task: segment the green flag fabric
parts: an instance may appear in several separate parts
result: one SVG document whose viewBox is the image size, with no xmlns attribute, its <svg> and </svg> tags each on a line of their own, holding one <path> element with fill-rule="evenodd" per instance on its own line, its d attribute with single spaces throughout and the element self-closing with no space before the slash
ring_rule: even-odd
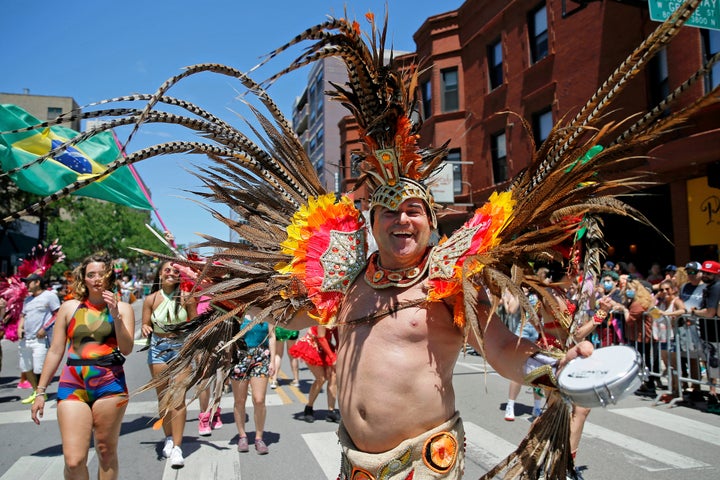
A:
<svg viewBox="0 0 720 480">
<path fill-rule="evenodd" d="M 105 165 L 120 157 L 120 151 L 111 132 L 102 132 L 40 163 L 10 175 L 19 188 L 25 191 L 44 196 L 54 193 L 73 182 L 102 174 L 106 169 Z M 52 127 L 17 133 L 0 133 L 0 161 L 3 171 L 7 171 L 29 163 L 76 136 L 78 132 L 61 126 Z M 153 209 L 140 186 L 128 167 L 122 167 L 106 177 L 96 181 L 78 190 L 75 195 L 95 198 L 118 204 L 140 209 Z M 10 104 L 2 104 L 0 108 L 0 132 L 6 132 L 42 123 L 20 107 Z"/>
</svg>

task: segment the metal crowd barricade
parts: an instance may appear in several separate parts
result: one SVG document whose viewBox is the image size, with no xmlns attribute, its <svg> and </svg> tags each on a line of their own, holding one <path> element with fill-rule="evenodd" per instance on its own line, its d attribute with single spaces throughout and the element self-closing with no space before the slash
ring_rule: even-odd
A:
<svg viewBox="0 0 720 480">
<path fill-rule="evenodd" d="M 610 321 L 594 333 L 593 342 L 597 348 L 625 343 L 638 351 L 641 358 L 641 376 L 645 384 L 652 378 L 663 379 L 668 391 L 678 395 L 667 403 L 672 407 L 683 400 L 683 385 L 695 385 L 700 391 L 704 385 L 710 387 L 710 372 L 718 369 L 710 366 L 709 352 L 714 349 L 715 361 L 720 357 L 720 317 L 705 318 L 687 314 L 676 317 L 670 317 L 670 328 L 667 332 L 667 354 L 663 360 L 663 349 L 661 343 L 652 337 L 652 329 L 648 327 L 656 317 L 662 317 L 657 309 L 643 313 L 643 325 L 638 327 L 642 329 L 641 341 L 628 337 L 627 325 L 615 325 Z M 664 389 L 656 389 L 654 403 L 658 404 L 665 393 Z M 610 311 L 607 320 L 612 318 L 614 311 Z M 716 387 L 720 383 L 720 379 L 715 378 Z M 704 339 L 702 333 L 710 337 Z"/>
<path fill-rule="evenodd" d="M 711 342 L 717 350 L 717 333 L 720 329 L 720 318 L 716 317 L 709 318 L 699 317 L 693 315 L 685 314 L 673 319 L 673 341 L 670 348 L 668 372 L 668 389 L 679 395 L 669 402 L 670 408 L 683 400 L 683 385 L 696 385 L 700 390 L 704 386 L 711 386 L 710 373 L 711 369 L 708 356 L 710 349 L 707 344 Z M 700 332 L 704 332 L 706 336 L 710 334 L 713 338 L 703 338 Z M 702 366 L 706 370 L 703 375 Z M 716 359 L 719 352 L 715 351 Z"/>
<path fill-rule="evenodd" d="M 652 334 L 652 325 L 657 315 L 652 315 L 658 310 L 644 312 L 642 318 L 643 324 L 636 327 L 641 329 L 641 341 L 639 342 L 634 338 L 627 338 L 628 334 L 627 327 L 625 332 L 628 345 L 632 346 L 640 353 L 642 365 L 641 366 L 641 376 L 645 385 L 651 378 L 658 379 L 658 384 L 661 378 L 669 379 L 670 373 L 669 365 L 665 365 L 666 372 L 663 372 L 661 358 L 661 343 L 655 340 Z M 655 403 L 661 398 L 662 394 L 656 390 Z M 669 350 L 670 339 L 668 338 L 667 347 Z M 666 335 L 671 336 L 670 329 Z M 669 386 L 669 381 L 665 381 Z"/>
</svg>

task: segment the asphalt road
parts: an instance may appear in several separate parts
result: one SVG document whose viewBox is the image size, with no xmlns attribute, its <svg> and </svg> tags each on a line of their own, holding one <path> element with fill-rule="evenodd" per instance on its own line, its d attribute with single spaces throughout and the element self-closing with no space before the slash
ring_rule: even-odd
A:
<svg viewBox="0 0 720 480">
<path fill-rule="evenodd" d="M 317 422 L 307 423 L 300 419 L 312 379 L 309 370 L 302 368 L 300 388 L 289 386 L 289 365 L 285 358 L 280 377 L 286 377 L 278 389 L 267 391 L 268 414 L 265 437 L 271 453 L 265 456 L 236 452 L 237 433 L 232 414 L 232 395 L 226 394 L 222 401 L 224 426 L 207 437 L 197 437 L 197 402 L 190 405 L 183 446 L 186 462 L 184 469 L 173 470 L 160 455 L 163 433 L 152 429 L 156 411 L 155 396 L 150 392 L 133 396 L 125 416 L 120 441 L 120 479 L 280 479 L 317 480 L 337 478 L 339 459 L 334 423 L 324 421 L 324 392 L 316 402 Z M 648 399 L 631 397 L 614 406 L 592 411 L 576 461 L 585 479 L 640 479 L 667 480 L 681 478 L 707 480 L 720 478 L 720 416 L 703 411 L 704 404 L 669 407 L 663 404 L 656 406 Z M 503 418 L 508 382 L 494 373 L 477 355 L 460 356 L 455 373 L 457 403 L 465 423 L 467 438 L 466 479 L 478 478 L 514 449 L 527 432 L 533 397 L 523 388 L 516 406 L 517 421 L 507 423 Z M 19 403 L 30 391 L 17 389 L 18 375 L 16 345 L 3 340 L 4 359 L 0 383 L 0 480 L 62 479 L 62 460 L 60 436 L 55 418 L 54 384 L 47 390 L 51 395 L 44 419 L 39 427 L 30 420 L 29 407 Z M 130 354 L 125 365 L 130 388 L 134 390 L 149 379 L 145 353 Z M 97 467 L 96 457 L 92 453 L 89 461 L 92 479 Z M 253 438 L 252 418 L 248 425 L 249 438 Z"/>
</svg>

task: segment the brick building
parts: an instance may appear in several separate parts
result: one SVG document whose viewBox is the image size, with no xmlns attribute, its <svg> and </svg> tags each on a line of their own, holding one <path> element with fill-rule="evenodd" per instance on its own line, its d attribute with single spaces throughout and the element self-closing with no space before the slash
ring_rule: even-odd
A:
<svg viewBox="0 0 720 480">
<path fill-rule="evenodd" d="M 479 205 L 495 190 L 503 189 L 509 179 L 527 165 L 533 149 L 523 119 L 540 144 L 554 123 L 577 112 L 621 62 L 660 23 L 652 21 L 645 1 L 497 0 L 467 0 L 459 9 L 428 18 L 415 32 L 416 52 L 407 56 L 426 69 L 420 79 L 423 121 L 421 143 L 439 145 L 450 139 L 450 159 L 454 169 L 452 183 L 454 197 L 441 221 L 441 229 L 450 233 L 466 219 L 472 204 Z M 652 152 L 646 168 L 654 173 L 655 186 L 623 199 L 643 212 L 670 241 L 651 229 L 617 218 L 606 219 L 606 239 L 610 242 L 609 256 L 615 260 L 633 261 L 643 272 L 654 261 L 682 264 L 689 260 L 717 259 L 717 245 L 720 233 L 720 155 L 720 109 L 717 104 L 700 112 L 672 139 Z M 615 104 L 619 109 L 608 119 L 619 119 L 650 109 L 720 50 L 720 31 L 685 27 L 668 47 L 659 53 L 644 71 L 638 73 Z M 685 106 L 720 83 L 720 67 L 716 66 L 711 73 L 691 87 L 679 103 Z M 348 163 L 358 135 L 350 118 L 341 120 L 341 160 Z M 341 183 L 344 190 L 353 183 L 352 174 Z"/>
</svg>

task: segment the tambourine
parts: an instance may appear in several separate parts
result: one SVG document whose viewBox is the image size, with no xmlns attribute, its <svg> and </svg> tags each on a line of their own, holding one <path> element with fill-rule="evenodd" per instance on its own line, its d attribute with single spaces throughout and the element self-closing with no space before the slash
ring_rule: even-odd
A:
<svg viewBox="0 0 720 480">
<path fill-rule="evenodd" d="M 558 385 L 561 392 L 570 398 L 572 402 L 578 405 L 589 408 L 614 404 L 629 393 L 633 392 L 641 385 L 641 360 L 638 352 L 633 348 L 626 346 L 610 346 L 597 349 L 588 357 L 579 357 L 570 361 L 561 371 L 558 377 Z"/>
</svg>

